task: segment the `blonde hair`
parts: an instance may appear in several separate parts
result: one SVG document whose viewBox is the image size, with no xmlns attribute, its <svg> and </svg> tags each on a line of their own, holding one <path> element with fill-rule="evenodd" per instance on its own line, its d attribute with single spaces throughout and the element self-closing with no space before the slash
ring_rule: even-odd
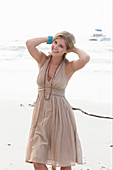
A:
<svg viewBox="0 0 113 170">
<path fill-rule="evenodd" d="M 53 38 L 53 40 L 51 41 L 53 41 L 58 38 L 63 38 L 64 39 L 66 44 L 67 50 L 73 48 L 74 45 L 76 41 L 75 42 L 75 38 L 74 35 L 66 31 L 64 31 L 57 33 Z"/>
</svg>

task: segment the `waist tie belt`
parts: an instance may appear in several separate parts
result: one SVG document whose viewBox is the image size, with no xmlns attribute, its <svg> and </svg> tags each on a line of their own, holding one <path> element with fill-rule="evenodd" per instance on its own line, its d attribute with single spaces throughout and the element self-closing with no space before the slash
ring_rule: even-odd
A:
<svg viewBox="0 0 113 170">
<path fill-rule="evenodd" d="M 65 95 L 65 90 L 61 90 L 53 88 L 52 89 L 51 95 L 59 96 L 64 97 Z M 38 93 L 39 95 L 43 93 L 44 93 L 44 88 L 39 87 L 38 89 Z M 45 89 L 45 94 L 48 95 L 49 95 L 50 92 L 50 88 L 48 87 L 46 88 Z"/>
</svg>

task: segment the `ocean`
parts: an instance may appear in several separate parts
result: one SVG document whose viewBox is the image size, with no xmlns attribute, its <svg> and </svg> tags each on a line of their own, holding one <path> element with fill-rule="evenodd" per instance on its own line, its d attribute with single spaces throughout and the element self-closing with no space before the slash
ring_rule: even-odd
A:
<svg viewBox="0 0 113 170">
<path fill-rule="evenodd" d="M 85 51 L 90 55 L 90 64 L 83 70 L 85 71 L 110 72 L 112 72 L 112 50 L 113 52 L 112 45 L 112 41 L 99 42 L 93 41 L 89 41 L 87 40 L 83 41 L 81 40 L 77 45 L 78 49 L 79 47 Z M 8 66 L 7 68 L 3 66 L 5 61 L 9 63 L 10 63 L 13 61 L 26 61 L 26 60 L 30 61 L 31 57 L 27 50 L 25 43 L 26 40 L 22 40 L 4 40 L 0 41 L 0 69 L 8 69 Z M 50 51 L 50 45 L 48 45 L 45 43 L 44 43 L 39 46 L 39 49 L 47 54 L 48 54 L 48 51 Z M 71 52 L 68 57 L 67 55 L 67 58 L 71 60 L 75 59 L 75 57 Z"/>
<path fill-rule="evenodd" d="M 90 56 L 90 62 L 82 69 L 74 74 L 68 84 L 65 95 L 69 102 L 73 107 L 79 107 L 83 109 L 94 112 L 94 110 L 89 110 L 90 104 L 93 103 L 98 103 L 98 109 L 99 114 L 106 114 L 111 115 L 112 91 L 112 50 L 113 52 L 112 45 L 112 41 L 106 42 L 96 42 L 85 40 L 87 41 L 80 41 L 76 46 L 81 49 L 87 52 Z M 0 94 L 0 99 L 18 100 L 22 100 L 28 101 L 32 103 L 36 100 L 38 89 L 36 82 L 37 77 L 38 73 L 38 67 L 36 62 L 30 55 L 26 47 L 25 40 L 8 40 L 0 41 Z M 48 44 L 44 43 L 37 48 L 47 54 L 50 52 L 51 45 L 46 45 Z M 77 59 L 77 55 L 73 54 L 74 53 L 69 53 L 66 57 L 71 60 Z M 105 113 L 102 112 L 101 105 L 100 103 L 104 103 L 106 108 L 109 108 L 109 112 L 104 109 Z"/>
</svg>

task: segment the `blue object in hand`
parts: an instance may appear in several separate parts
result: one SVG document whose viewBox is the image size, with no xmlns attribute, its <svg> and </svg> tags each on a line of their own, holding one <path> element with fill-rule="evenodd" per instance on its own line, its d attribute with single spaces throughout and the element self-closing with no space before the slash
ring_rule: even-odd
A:
<svg viewBox="0 0 113 170">
<path fill-rule="evenodd" d="M 47 43 L 46 41 L 47 44 L 52 44 L 53 36 L 48 36 L 49 39 Z"/>
</svg>

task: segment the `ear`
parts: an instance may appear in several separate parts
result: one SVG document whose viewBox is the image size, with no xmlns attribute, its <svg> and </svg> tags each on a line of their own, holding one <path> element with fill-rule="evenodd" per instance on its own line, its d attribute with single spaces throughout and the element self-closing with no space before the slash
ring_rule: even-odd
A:
<svg viewBox="0 0 113 170">
<path fill-rule="evenodd" d="M 69 49 L 68 48 L 67 53 L 71 52 L 71 49 Z"/>
</svg>

